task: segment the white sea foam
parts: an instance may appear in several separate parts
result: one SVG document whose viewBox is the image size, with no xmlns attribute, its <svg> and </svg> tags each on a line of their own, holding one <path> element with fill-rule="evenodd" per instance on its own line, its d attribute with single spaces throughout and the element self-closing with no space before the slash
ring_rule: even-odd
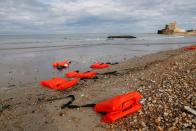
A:
<svg viewBox="0 0 196 131">
<path fill-rule="evenodd" d="M 182 38 L 185 36 L 178 36 L 175 35 L 171 36 L 152 36 L 142 37 L 142 36 L 137 38 L 140 40 L 158 40 L 161 39 L 159 40 L 164 39 L 171 39 Z"/>
</svg>

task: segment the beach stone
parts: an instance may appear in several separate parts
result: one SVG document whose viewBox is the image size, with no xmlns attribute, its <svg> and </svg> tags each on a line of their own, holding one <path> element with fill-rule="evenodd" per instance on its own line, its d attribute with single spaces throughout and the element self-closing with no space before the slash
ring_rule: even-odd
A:
<svg viewBox="0 0 196 131">
<path fill-rule="evenodd" d="M 146 127 L 145 121 L 144 123 L 142 120 L 141 125 L 144 127 Z"/>
<path fill-rule="evenodd" d="M 9 109 L 10 105 L 4 104 L 0 104 L 0 112 L 2 112 L 7 109 Z"/>
<path fill-rule="evenodd" d="M 182 114 L 182 117 L 186 117 L 186 113 L 184 111 Z"/>
<path fill-rule="evenodd" d="M 160 125 L 161 119 L 161 117 L 158 117 L 155 121 L 156 124 L 159 125 Z"/>
<path fill-rule="evenodd" d="M 187 123 L 183 124 L 184 127 L 186 128 L 190 125 Z"/>
<path fill-rule="evenodd" d="M 156 127 L 157 131 L 163 131 L 163 128 L 160 126 L 158 126 Z"/>
</svg>

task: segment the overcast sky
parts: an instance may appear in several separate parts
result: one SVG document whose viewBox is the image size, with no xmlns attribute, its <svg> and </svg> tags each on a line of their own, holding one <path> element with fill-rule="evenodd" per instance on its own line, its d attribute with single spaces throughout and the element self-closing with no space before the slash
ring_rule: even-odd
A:
<svg viewBox="0 0 196 131">
<path fill-rule="evenodd" d="M 178 21 L 178 25 L 186 29 L 192 28 L 196 28 L 196 0 L 0 0 L 0 34 L 21 34 L 60 33 L 98 33 L 132 33 L 155 32 L 159 28 L 163 28 L 165 24 L 174 20 Z"/>
</svg>

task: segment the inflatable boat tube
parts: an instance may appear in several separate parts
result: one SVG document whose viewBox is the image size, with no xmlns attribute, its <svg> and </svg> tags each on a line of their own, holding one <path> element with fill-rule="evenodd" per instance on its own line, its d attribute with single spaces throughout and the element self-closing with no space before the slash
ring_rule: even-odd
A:
<svg viewBox="0 0 196 131">
<path fill-rule="evenodd" d="M 109 64 L 101 63 L 95 63 L 91 65 L 90 68 L 95 69 L 99 69 L 108 68 L 109 66 Z"/>
<path fill-rule="evenodd" d="M 189 46 L 184 49 L 188 51 L 192 50 L 196 50 L 196 46 Z"/>
<path fill-rule="evenodd" d="M 64 68 L 68 68 L 71 63 L 71 61 L 69 61 L 65 60 L 65 61 L 54 62 L 53 65 L 54 68 L 60 69 Z"/>
<path fill-rule="evenodd" d="M 98 74 L 96 72 L 90 71 L 82 73 L 81 73 L 78 71 L 74 71 L 66 73 L 66 77 L 69 78 L 89 78 L 89 79 L 94 77 Z"/>
<path fill-rule="evenodd" d="M 58 90 L 65 90 L 74 86 L 78 84 L 78 80 L 69 80 L 69 81 L 62 78 L 60 78 L 56 77 L 58 78 L 53 78 L 49 80 L 44 80 L 40 82 L 40 85 L 47 87 L 51 89 Z"/>
</svg>

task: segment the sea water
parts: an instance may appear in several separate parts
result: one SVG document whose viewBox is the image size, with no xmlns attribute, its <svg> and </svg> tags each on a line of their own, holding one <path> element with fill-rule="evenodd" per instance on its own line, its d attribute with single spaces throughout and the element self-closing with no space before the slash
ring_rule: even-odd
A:
<svg viewBox="0 0 196 131">
<path fill-rule="evenodd" d="M 40 80 L 44 79 L 48 79 L 57 76 L 64 77 L 64 73 L 69 70 L 78 70 L 85 71 L 90 70 L 89 65 L 97 61 L 104 62 L 121 62 L 124 60 L 134 57 L 166 50 L 176 49 L 185 46 L 193 44 L 191 43 L 196 43 L 196 37 L 171 36 L 169 35 L 145 34 L 95 34 L 66 34 L 34 35 L 0 35 L 0 88 L 3 87 L 27 86 L 29 84 L 37 84 Z M 60 61 L 62 60 L 68 60 L 72 61 L 71 68 L 62 72 L 58 72 L 52 68 L 52 63 L 56 61 Z M 138 37 L 134 39 L 106 39 L 110 35 L 132 35 Z"/>
</svg>

